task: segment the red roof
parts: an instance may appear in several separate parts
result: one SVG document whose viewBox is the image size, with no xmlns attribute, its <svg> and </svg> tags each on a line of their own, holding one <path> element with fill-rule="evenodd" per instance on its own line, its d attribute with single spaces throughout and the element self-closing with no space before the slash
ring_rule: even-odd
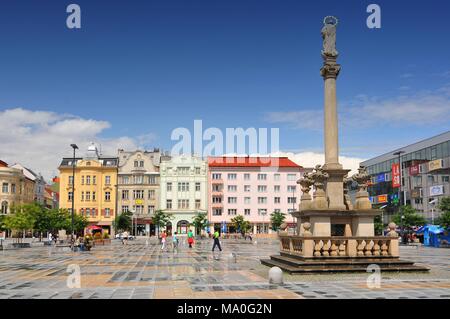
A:
<svg viewBox="0 0 450 319">
<path fill-rule="evenodd" d="M 1 160 L 0 161 L 0 167 L 8 167 L 8 164 L 5 162 Z"/>
<path fill-rule="evenodd" d="M 208 165 L 211 167 L 280 167 L 303 168 L 286 157 L 208 157 Z"/>
</svg>

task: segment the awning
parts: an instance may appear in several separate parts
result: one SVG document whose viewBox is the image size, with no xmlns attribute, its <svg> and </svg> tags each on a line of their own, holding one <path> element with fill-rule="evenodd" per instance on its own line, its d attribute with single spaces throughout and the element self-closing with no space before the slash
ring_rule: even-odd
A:
<svg viewBox="0 0 450 319">
<path fill-rule="evenodd" d="M 97 230 L 102 230 L 102 228 L 96 225 L 91 225 L 86 227 L 88 228 L 86 229 Z"/>
</svg>

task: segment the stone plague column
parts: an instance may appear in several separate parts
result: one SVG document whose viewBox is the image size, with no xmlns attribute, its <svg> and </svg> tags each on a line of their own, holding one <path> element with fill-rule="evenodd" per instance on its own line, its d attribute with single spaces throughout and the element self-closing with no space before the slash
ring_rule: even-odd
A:
<svg viewBox="0 0 450 319">
<path fill-rule="evenodd" d="M 324 60 L 324 64 L 321 70 L 321 74 L 324 80 L 324 130 L 325 162 L 323 169 L 329 176 L 326 187 L 326 192 L 329 204 L 328 209 L 339 210 L 346 210 L 343 194 L 344 193 L 343 184 L 343 179 L 350 170 L 343 170 L 342 166 L 339 162 L 338 127 L 336 87 L 336 80 L 339 74 L 341 66 L 337 63 L 338 52 L 336 49 L 336 29 L 338 22 L 337 18 L 328 16 L 324 20 L 324 26 L 321 31 L 323 39 L 323 45 L 322 56 Z"/>
</svg>

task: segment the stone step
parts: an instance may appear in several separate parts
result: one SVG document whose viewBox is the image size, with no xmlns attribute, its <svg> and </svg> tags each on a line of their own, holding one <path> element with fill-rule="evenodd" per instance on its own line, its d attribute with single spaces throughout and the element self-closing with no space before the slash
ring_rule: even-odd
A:
<svg viewBox="0 0 450 319">
<path fill-rule="evenodd" d="M 319 266 L 336 265 L 350 265 L 367 266 L 371 264 L 386 265 L 412 265 L 415 263 L 409 260 L 391 259 L 372 258 L 356 259 L 341 259 L 313 260 L 309 259 L 303 260 L 286 256 L 278 255 L 273 255 L 269 258 L 287 264 L 294 267 L 303 266 L 303 267 L 308 266 L 315 267 Z"/>
<path fill-rule="evenodd" d="M 347 272 L 367 272 L 367 267 L 360 265 L 329 265 L 317 267 L 318 266 L 301 266 L 295 267 L 279 261 L 269 259 L 265 259 L 260 261 L 262 264 L 271 267 L 277 266 L 284 271 L 291 274 L 302 273 L 324 273 Z M 421 271 L 419 272 L 429 271 L 429 268 L 417 265 L 410 264 L 402 265 L 386 265 L 380 264 L 380 270 L 392 272 L 397 271 L 397 272 L 404 271 Z"/>
</svg>

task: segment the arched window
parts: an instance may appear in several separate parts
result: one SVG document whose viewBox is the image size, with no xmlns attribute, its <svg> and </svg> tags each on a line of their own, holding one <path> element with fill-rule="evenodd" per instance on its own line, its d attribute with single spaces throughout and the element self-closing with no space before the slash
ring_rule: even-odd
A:
<svg viewBox="0 0 450 319">
<path fill-rule="evenodd" d="M 3 201 L 1 205 L 1 214 L 7 214 L 8 212 L 8 203 L 7 201 Z"/>
<path fill-rule="evenodd" d="M 186 234 L 188 231 L 189 226 L 189 222 L 185 220 L 182 220 L 177 223 L 177 230 L 178 234 Z"/>
</svg>

